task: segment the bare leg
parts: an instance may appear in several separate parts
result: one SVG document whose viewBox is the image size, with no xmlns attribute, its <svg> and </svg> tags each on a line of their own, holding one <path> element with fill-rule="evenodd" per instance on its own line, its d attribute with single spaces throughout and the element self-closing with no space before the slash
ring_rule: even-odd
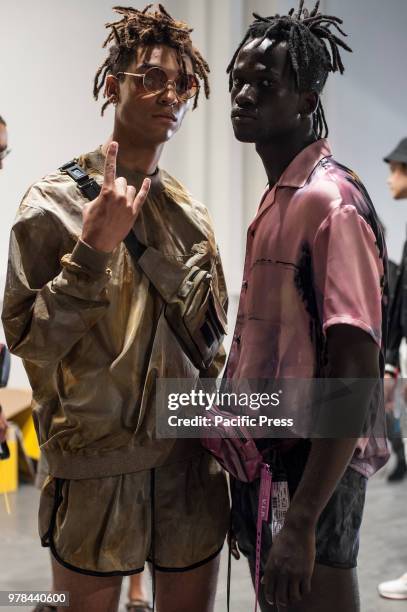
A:
<svg viewBox="0 0 407 612">
<path fill-rule="evenodd" d="M 67 591 L 70 595 L 70 601 L 69 612 L 111 612 L 117 612 L 120 596 L 122 577 L 103 577 L 89 576 L 72 571 L 66 568 L 53 559 L 52 559 L 54 582 L 54 587 L 56 591 Z M 58 612 L 65 612 L 68 608 L 63 608 L 57 607 Z"/>
<path fill-rule="evenodd" d="M 329 612 L 360 612 L 360 603 L 357 574 L 356 569 L 338 569 L 322 565 L 316 564 L 312 581 L 312 591 L 303 601 L 296 605 L 285 607 L 281 607 L 281 612 L 325 612 L 329 609 Z"/>
<path fill-rule="evenodd" d="M 193 570 L 184 572 L 156 572 L 156 592 L 157 612 L 213 612 L 214 607 L 218 574 L 219 568 L 220 554 L 215 559 Z"/>
<path fill-rule="evenodd" d="M 144 572 L 141 572 L 130 576 L 129 582 L 129 586 L 128 597 L 130 601 L 147 601 L 148 599 L 147 591 L 145 585 Z"/>
</svg>

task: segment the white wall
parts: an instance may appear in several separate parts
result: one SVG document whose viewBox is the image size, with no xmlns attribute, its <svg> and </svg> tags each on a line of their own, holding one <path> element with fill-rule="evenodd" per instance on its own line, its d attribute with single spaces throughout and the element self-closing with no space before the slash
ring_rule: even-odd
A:
<svg viewBox="0 0 407 612">
<path fill-rule="evenodd" d="M 387 240 L 390 257 L 398 262 L 401 256 L 402 246 L 406 237 L 407 201 L 394 202 L 386 185 L 388 167 L 382 160 L 395 146 L 402 137 L 407 137 L 407 73 L 406 69 L 407 49 L 407 1 L 400 0 L 326 0 L 328 13 L 339 14 L 344 19 L 345 29 L 349 34 L 349 42 L 354 51 L 353 55 L 343 52 L 346 69 L 344 76 L 333 77 L 327 91 L 329 103 L 327 110 L 331 134 L 330 139 L 339 160 L 355 169 L 364 182 L 380 216 L 387 228 Z"/>
<path fill-rule="evenodd" d="M 79 153 L 94 148 L 106 138 L 112 127 L 112 113 L 109 109 L 103 119 L 99 115 L 100 105 L 92 100 L 92 81 L 97 68 L 106 55 L 100 46 L 105 36 L 104 23 L 112 19 L 113 0 L 19 0 L 13 3 L 0 0 L 0 113 L 8 122 L 12 152 L 0 174 L 0 293 L 3 287 L 6 265 L 9 229 L 19 202 L 29 184 Z M 253 9 L 267 15 L 288 10 L 298 0 L 165 0 L 166 7 L 174 16 L 188 21 L 195 29 L 194 40 L 211 64 L 212 97 L 208 104 L 202 98 L 199 109 L 188 116 L 182 130 L 167 147 L 161 165 L 181 179 L 197 197 L 207 204 L 213 217 L 231 292 L 236 295 L 239 289 L 244 251 L 245 229 L 254 212 L 267 179 L 252 146 L 234 142 L 229 116 L 229 97 L 225 69 L 248 23 Z M 340 161 L 353 167 L 362 177 L 388 229 L 389 250 L 392 257 L 399 260 L 407 216 L 407 203 L 393 204 L 385 184 L 386 168 L 381 159 L 407 131 L 406 119 L 407 77 L 403 78 L 403 69 L 407 52 L 407 1 L 401 0 L 324 0 L 322 6 L 330 13 L 343 16 L 355 54 L 343 54 L 347 69 L 345 75 L 332 77 L 324 98 L 334 152 Z M 15 359 L 10 384 L 17 386 L 27 384 L 22 368 Z M 141 9 L 146 3 L 134 0 L 132 5 Z"/>
</svg>

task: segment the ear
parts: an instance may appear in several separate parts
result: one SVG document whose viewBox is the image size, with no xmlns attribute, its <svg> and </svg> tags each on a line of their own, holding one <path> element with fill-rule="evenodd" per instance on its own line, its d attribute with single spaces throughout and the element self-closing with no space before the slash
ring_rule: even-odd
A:
<svg viewBox="0 0 407 612">
<path fill-rule="evenodd" d="M 109 98 L 114 97 L 118 100 L 119 98 L 120 91 L 119 82 L 118 78 L 113 75 L 109 74 L 106 78 L 104 94 L 105 97 Z"/>
<path fill-rule="evenodd" d="M 318 107 L 319 101 L 319 96 L 316 92 L 310 91 L 312 92 L 305 92 L 301 93 L 300 104 L 300 114 L 303 116 L 312 116 L 316 111 Z"/>
</svg>

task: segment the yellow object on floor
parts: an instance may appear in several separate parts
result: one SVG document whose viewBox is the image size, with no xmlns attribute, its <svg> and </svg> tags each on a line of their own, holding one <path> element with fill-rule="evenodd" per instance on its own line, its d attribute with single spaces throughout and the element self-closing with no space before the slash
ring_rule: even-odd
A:
<svg viewBox="0 0 407 612">
<path fill-rule="evenodd" d="M 22 439 L 23 451 L 28 458 L 35 460 L 39 460 L 40 452 L 32 417 L 31 404 L 32 394 L 31 390 L 23 389 L 15 389 L 5 388 L 0 390 L 0 404 L 2 405 L 4 413 L 7 419 L 16 423 L 21 431 L 22 435 Z"/>
<path fill-rule="evenodd" d="M 17 424 L 22 434 L 23 449 L 26 456 L 30 458 L 38 461 L 40 456 L 40 451 L 32 417 L 31 408 L 27 408 L 13 417 L 13 421 Z"/>
<path fill-rule="evenodd" d="M 7 432 L 7 442 L 10 452 L 10 457 L 5 460 L 0 460 L 0 495 L 10 492 L 16 491 L 18 484 L 18 451 L 16 433 L 15 428 L 11 423 Z"/>
</svg>

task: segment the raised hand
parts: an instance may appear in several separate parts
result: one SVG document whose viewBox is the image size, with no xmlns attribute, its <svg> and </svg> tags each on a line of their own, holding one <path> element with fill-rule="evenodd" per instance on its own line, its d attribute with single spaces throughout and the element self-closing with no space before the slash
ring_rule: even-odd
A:
<svg viewBox="0 0 407 612">
<path fill-rule="evenodd" d="M 116 170 L 118 147 L 118 143 L 112 142 L 107 149 L 104 173 L 104 182 L 100 193 L 98 197 L 84 206 L 83 213 L 83 227 L 81 239 L 94 249 L 106 252 L 112 252 L 128 234 L 135 222 L 148 194 L 151 182 L 148 178 L 144 179 L 143 183 L 138 193 L 135 187 L 127 185 L 126 179 L 122 177 L 116 178 Z"/>
</svg>

